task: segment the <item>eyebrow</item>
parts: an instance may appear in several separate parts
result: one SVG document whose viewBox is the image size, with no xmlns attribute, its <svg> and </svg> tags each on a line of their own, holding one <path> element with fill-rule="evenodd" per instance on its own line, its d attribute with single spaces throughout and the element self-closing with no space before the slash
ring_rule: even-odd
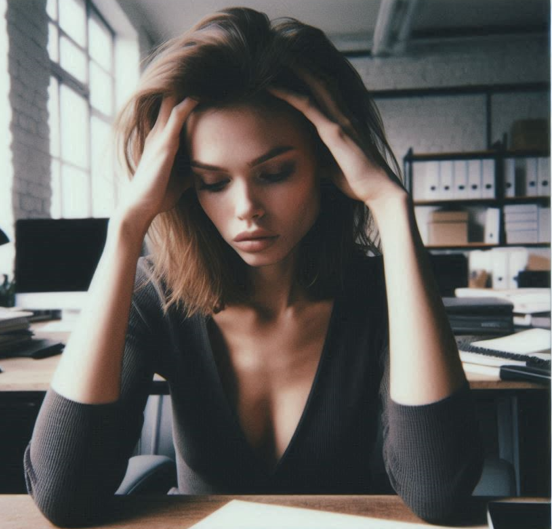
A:
<svg viewBox="0 0 552 529">
<path fill-rule="evenodd" d="M 294 147 L 290 146 L 277 146 L 266 153 L 248 163 L 249 167 L 254 167 L 271 159 L 287 152 L 294 150 Z M 223 168 L 217 166 L 206 164 L 193 160 L 191 160 L 189 166 L 197 168 L 212 171 L 223 172 L 227 172 L 227 170 Z"/>
</svg>

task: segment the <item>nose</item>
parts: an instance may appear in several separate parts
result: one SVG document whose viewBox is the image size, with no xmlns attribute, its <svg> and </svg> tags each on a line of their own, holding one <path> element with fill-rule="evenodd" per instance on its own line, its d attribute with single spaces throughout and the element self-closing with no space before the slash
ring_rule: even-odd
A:
<svg viewBox="0 0 552 529">
<path fill-rule="evenodd" d="M 265 214 L 261 196 L 254 190 L 252 185 L 248 183 L 241 183 L 235 187 L 235 206 L 236 216 L 241 220 L 248 220 L 260 218 Z"/>
</svg>

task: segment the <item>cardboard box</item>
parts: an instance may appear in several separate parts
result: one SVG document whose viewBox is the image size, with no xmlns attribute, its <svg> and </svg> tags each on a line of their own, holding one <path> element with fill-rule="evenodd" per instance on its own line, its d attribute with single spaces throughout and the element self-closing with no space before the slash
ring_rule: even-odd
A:
<svg viewBox="0 0 552 529">
<path fill-rule="evenodd" d="M 431 213 L 431 220 L 434 222 L 468 222 L 468 211 L 437 210 Z"/>
<path fill-rule="evenodd" d="M 428 222 L 428 244 L 431 246 L 440 246 L 463 245 L 468 243 L 468 222 Z"/>
<path fill-rule="evenodd" d="M 513 150 L 533 149 L 546 151 L 549 147 L 549 125 L 547 119 L 529 119 L 525 120 L 519 120 L 514 122 L 511 129 L 511 135 L 510 148 Z"/>
</svg>

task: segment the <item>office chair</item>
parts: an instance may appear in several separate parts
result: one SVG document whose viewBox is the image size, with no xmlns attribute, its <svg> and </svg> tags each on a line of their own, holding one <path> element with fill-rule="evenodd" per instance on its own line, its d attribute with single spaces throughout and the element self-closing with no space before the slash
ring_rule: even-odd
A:
<svg viewBox="0 0 552 529">
<path fill-rule="evenodd" d="M 165 494 L 173 487 L 177 485 L 176 475 L 175 452 L 172 437 L 172 407 L 169 395 L 151 395 L 148 400 L 144 413 L 144 422 L 141 437 L 135 449 L 134 456 L 130 458 L 126 474 L 116 494 L 134 494 L 157 493 Z M 510 463 L 495 456 L 488 456 L 485 460 L 481 478 L 473 492 L 473 496 L 516 496 L 515 475 L 513 467 Z M 381 427 L 378 432 L 373 458 L 374 479 L 377 484 L 379 494 L 394 494 L 386 474 L 381 456 L 382 435 Z"/>
<path fill-rule="evenodd" d="M 125 476 L 116 493 L 120 495 L 155 493 L 165 494 L 177 484 L 176 474 L 175 451 L 172 436 L 172 407 L 169 395 L 150 395 L 144 413 L 144 421 L 140 439 L 129 462 Z"/>
</svg>

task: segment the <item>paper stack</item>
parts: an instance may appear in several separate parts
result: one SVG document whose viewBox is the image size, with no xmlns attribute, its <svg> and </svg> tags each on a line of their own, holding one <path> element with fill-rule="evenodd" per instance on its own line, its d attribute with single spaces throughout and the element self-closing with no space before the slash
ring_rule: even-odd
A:
<svg viewBox="0 0 552 529">
<path fill-rule="evenodd" d="M 23 346 L 32 340 L 33 333 L 30 329 L 30 324 L 29 319 L 33 314 L 32 312 L 22 311 L 4 308 L 0 307 L 0 353 L 5 353 L 9 351 L 15 350 Z"/>
<path fill-rule="evenodd" d="M 544 242 L 550 242 L 550 208 L 533 204 L 511 204 L 504 207 L 504 215 L 506 238 L 507 244 L 520 244 Z"/>
</svg>

